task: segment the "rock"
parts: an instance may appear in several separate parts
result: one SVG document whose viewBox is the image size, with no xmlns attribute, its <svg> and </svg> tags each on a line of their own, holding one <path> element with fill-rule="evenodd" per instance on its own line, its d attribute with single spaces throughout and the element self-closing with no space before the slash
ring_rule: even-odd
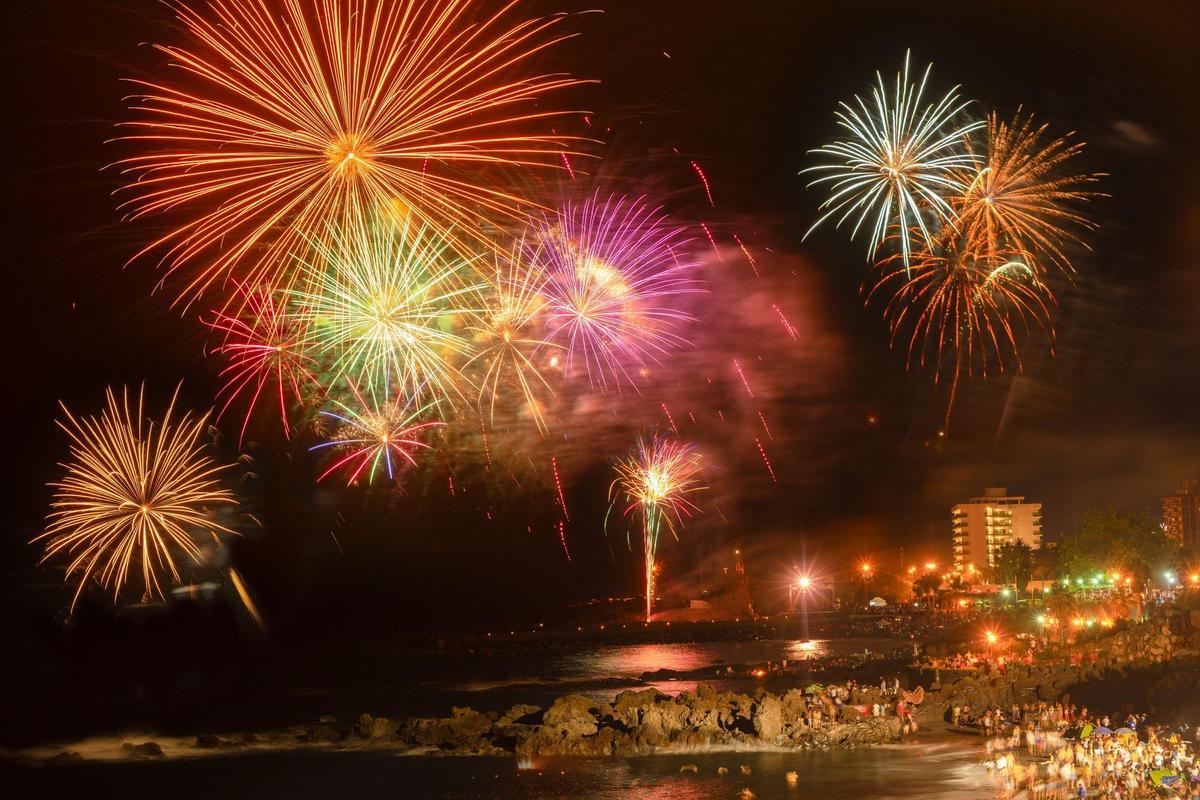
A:
<svg viewBox="0 0 1200 800">
<path fill-rule="evenodd" d="M 752 800 L 755 798 L 755 794 L 748 788 L 743 788 L 739 796 L 742 800 Z"/>
<path fill-rule="evenodd" d="M 336 723 L 336 717 L 333 715 L 325 714 L 319 716 L 318 720 L 319 724 L 332 725 Z"/>
<path fill-rule="evenodd" d="M 382 717 L 372 719 L 369 727 L 365 733 L 366 738 L 373 740 L 387 739 L 395 737 L 399 724 Z"/>
<path fill-rule="evenodd" d="M 685 764 L 680 767 L 679 771 L 681 774 L 689 772 L 694 774 L 698 774 L 698 765 L 689 763 L 690 764 Z"/>
<path fill-rule="evenodd" d="M 790 786 L 796 786 L 798 783 L 798 773 L 795 771 L 788 771 L 785 775 L 786 782 Z"/>
<path fill-rule="evenodd" d="M 154 742 L 147 742 L 136 744 L 126 742 L 121 745 L 121 751 L 126 758 L 139 759 L 161 758 L 164 757 L 164 753 L 160 745 Z"/>
<path fill-rule="evenodd" d="M 560 737 L 581 737 L 595 734 L 598 730 L 597 719 L 599 704 L 582 694 L 571 694 L 557 699 L 545 713 L 543 719 L 543 727 L 555 729 Z"/>
<path fill-rule="evenodd" d="M 225 744 L 219 737 L 211 735 L 200 735 L 196 737 L 195 746 L 199 748 L 208 749 L 213 749 L 225 746 Z"/>
<path fill-rule="evenodd" d="M 660 696 L 666 697 L 653 688 L 648 688 L 643 690 L 628 690 L 620 692 L 616 697 L 612 706 L 614 719 L 629 727 L 639 724 L 641 711 L 655 703 Z"/>
<path fill-rule="evenodd" d="M 778 697 L 768 694 L 756 705 L 752 713 L 752 720 L 755 733 L 761 740 L 767 743 L 775 743 L 782 733 L 782 703 Z"/>
<path fill-rule="evenodd" d="M 528 704 L 518 704 L 513 706 L 496 720 L 496 727 L 506 727 L 510 725 L 519 724 L 527 725 L 541 723 L 540 717 L 542 710 L 539 706 Z"/>
<path fill-rule="evenodd" d="M 746 775 L 751 775 L 751 767 L 744 765 L 742 765 L 739 767 L 741 774 Z"/>
<path fill-rule="evenodd" d="M 63 751 L 48 759 L 51 764 L 65 764 L 82 762 L 84 759 L 82 755 L 75 751 Z"/>
<path fill-rule="evenodd" d="M 728 768 L 723 766 L 719 766 L 716 774 L 723 776 L 728 774 Z"/>
</svg>

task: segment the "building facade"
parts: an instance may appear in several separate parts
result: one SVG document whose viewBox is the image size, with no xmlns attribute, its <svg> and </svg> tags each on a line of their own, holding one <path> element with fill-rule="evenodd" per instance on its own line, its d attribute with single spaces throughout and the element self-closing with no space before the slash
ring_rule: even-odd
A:
<svg viewBox="0 0 1200 800">
<path fill-rule="evenodd" d="M 1021 541 L 1033 549 L 1041 548 L 1041 503 L 1026 502 L 1025 497 L 1009 495 L 1006 487 L 992 487 L 985 489 L 984 495 L 951 507 L 954 572 L 971 576 L 978 571 L 989 570 L 994 566 L 997 550 L 1002 545 Z"/>
<path fill-rule="evenodd" d="M 1186 483 L 1179 492 L 1163 498 L 1162 526 L 1165 533 L 1190 550 L 1200 549 L 1200 488 L 1196 481 Z"/>
</svg>

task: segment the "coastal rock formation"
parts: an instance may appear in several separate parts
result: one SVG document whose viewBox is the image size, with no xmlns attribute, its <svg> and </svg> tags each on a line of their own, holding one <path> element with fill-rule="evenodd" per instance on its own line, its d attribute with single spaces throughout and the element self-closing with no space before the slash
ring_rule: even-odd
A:
<svg viewBox="0 0 1200 800">
<path fill-rule="evenodd" d="M 521 760 L 550 755 L 629 756 L 668 752 L 698 752 L 715 749 L 736 750 L 846 746 L 897 740 L 901 730 L 897 719 L 865 718 L 844 708 L 842 722 L 819 730 L 806 727 L 800 717 L 806 708 L 804 696 L 796 690 L 781 697 L 763 691 L 757 698 L 735 692 L 720 692 L 702 683 L 696 690 L 671 697 L 653 689 L 621 692 L 611 705 L 579 694 L 560 696 L 544 713 L 535 706 L 518 705 L 503 714 L 488 716 L 466 708 L 455 708 L 449 718 L 408 720 L 396 726 L 363 714 L 356 728 L 357 736 L 375 745 L 432 753 L 463 754 L 513 753 Z"/>
</svg>

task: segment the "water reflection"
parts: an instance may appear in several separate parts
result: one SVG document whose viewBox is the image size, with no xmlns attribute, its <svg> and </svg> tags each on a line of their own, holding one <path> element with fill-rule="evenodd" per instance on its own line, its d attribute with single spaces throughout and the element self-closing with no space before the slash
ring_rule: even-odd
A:
<svg viewBox="0 0 1200 800">
<path fill-rule="evenodd" d="M 821 658 L 839 654 L 860 653 L 865 649 L 881 651 L 895 644 L 885 640 L 798 640 L 771 639 L 727 642 L 641 644 L 597 646 L 561 655 L 551 667 L 551 674 L 569 678 L 603 679 L 608 678 L 635 678 L 645 673 L 665 669 L 682 672 L 730 664 L 774 662 Z"/>
</svg>

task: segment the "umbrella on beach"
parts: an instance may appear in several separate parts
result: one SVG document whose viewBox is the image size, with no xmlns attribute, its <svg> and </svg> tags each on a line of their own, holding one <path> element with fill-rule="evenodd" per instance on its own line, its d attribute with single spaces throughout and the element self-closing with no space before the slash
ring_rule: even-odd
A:
<svg viewBox="0 0 1200 800">
<path fill-rule="evenodd" d="M 1136 737 L 1136 732 L 1131 729 L 1127 727 L 1123 727 L 1116 730 L 1115 734 L 1119 736 L 1122 735 L 1135 735 Z"/>
<path fill-rule="evenodd" d="M 814 682 L 804 689 L 806 693 L 815 693 L 820 691 L 824 689 L 823 684 Z"/>
<path fill-rule="evenodd" d="M 1106 727 L 1102 726 L 1094 729 L 1093 733 L 1106 736 L 1108 735 L 1112 735 L 1113 731 Z"/>
<path fill-rule="evenodd" d="M 1079 734 L 1079 739 L 1086 739 L 1095 731 L 1095 727 L 1090 723 L 1084 725 Z"/>
</svg>

